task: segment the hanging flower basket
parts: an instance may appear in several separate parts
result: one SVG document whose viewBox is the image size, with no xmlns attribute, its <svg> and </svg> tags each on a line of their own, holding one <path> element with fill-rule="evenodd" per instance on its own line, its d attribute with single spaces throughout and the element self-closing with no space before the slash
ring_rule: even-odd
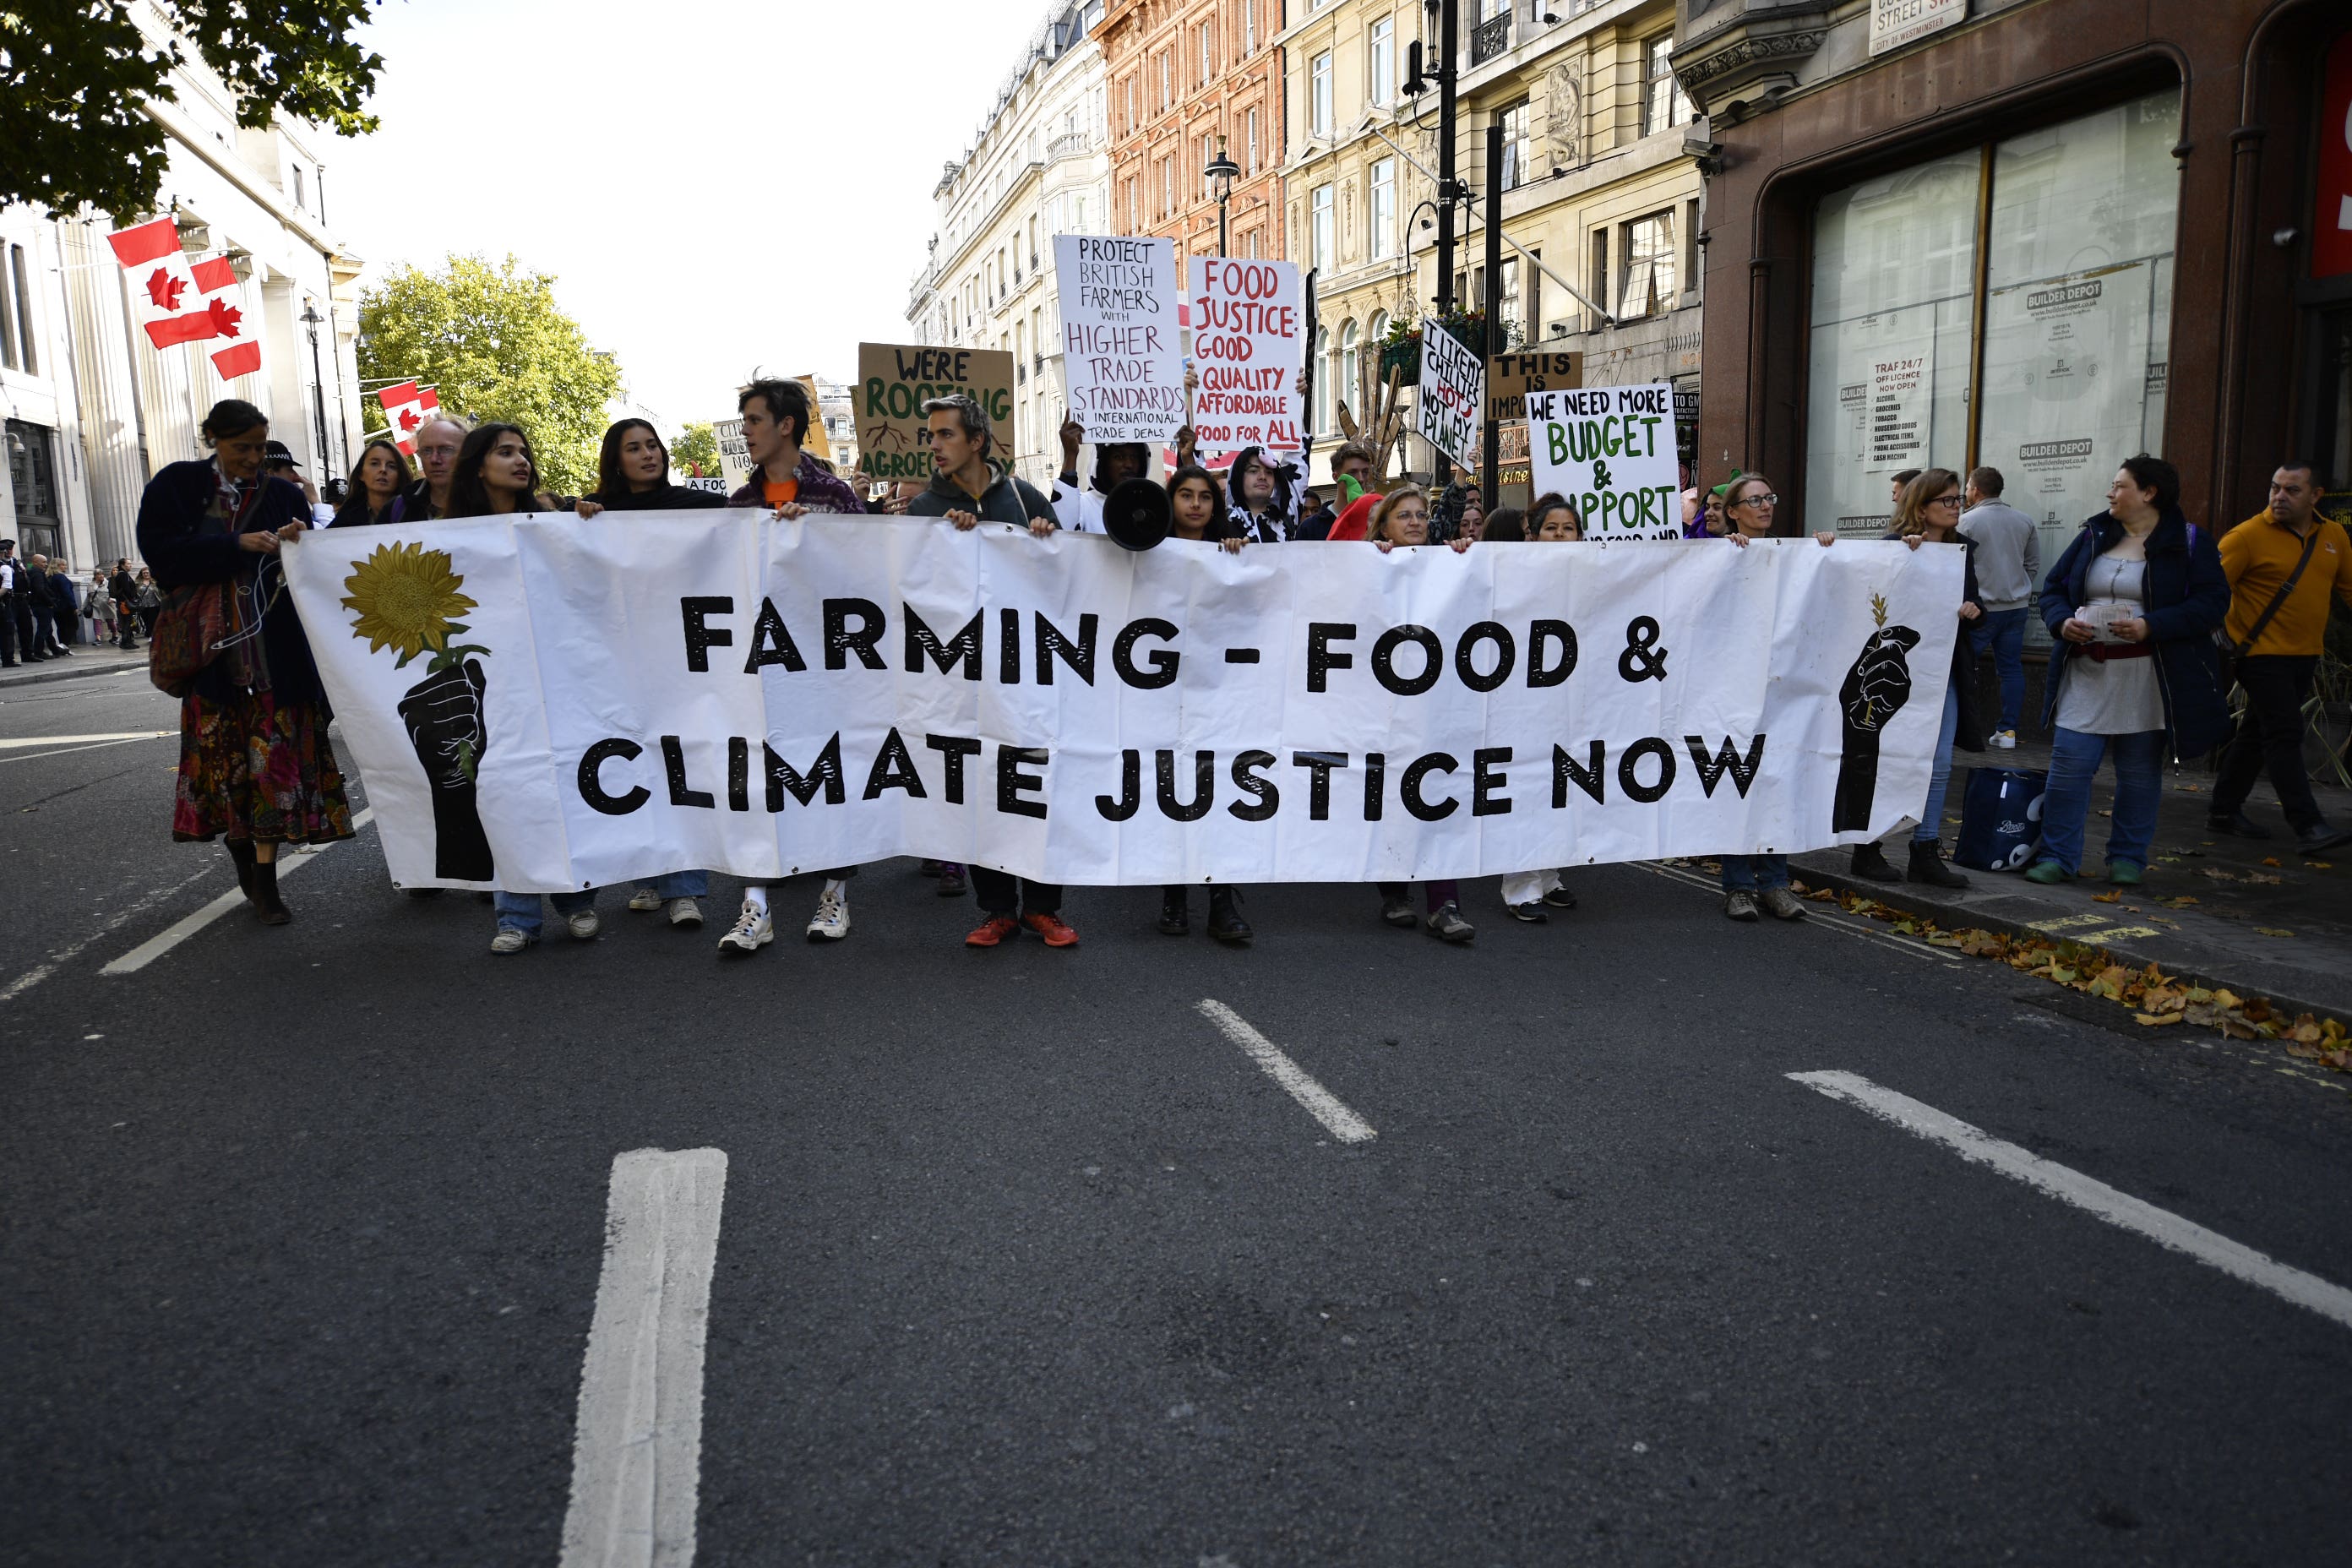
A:
<svg viewBox="0 0 2352 1568">
<path fill-rule="evenodd" d="M 1385 342 L 1381 351 L 1379 367 L 1381 379 L 1384 384 L 1394 371 L 1399 385 L 1417 385 L 1422 349 L 1420 335 L 1417 331 L 1404 338 Z"/>
</svg>

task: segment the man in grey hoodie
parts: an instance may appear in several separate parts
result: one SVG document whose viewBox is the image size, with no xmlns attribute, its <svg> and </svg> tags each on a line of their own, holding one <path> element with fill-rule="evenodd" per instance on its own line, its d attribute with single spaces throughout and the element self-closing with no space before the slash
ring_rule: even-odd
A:
<svg viewBox="0 0 2352 1568">
<path fill-rule="evenodd" d="M 1958 531 L 1977 544 L 1976 563 L 1983 615 L 1968 631 L 1974 658 L 1991 649 L 1999 679 L 2001 711 L 1998 726 L 1986 737 L 1989 747 L 2015 749 L 2024 692 L 2022 644 L 2029 607 L 2038 590 L 2041 565 L 2037 526 L 2028 515 L 2000 500 L 2005 481 L 1998 469 L 1983 466 L 1970 471 L 1966 481 L 1967 507 Z"/>
</svg>

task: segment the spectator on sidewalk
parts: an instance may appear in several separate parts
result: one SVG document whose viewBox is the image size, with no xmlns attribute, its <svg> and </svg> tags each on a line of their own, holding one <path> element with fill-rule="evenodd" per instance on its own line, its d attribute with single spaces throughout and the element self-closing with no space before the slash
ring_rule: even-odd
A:
<svg viewBox="0 0 2352 1568">
<path fill-rule="evenodd" d="M 119 624 L 118 646 L 124 649 L 133 649 L 138 646 L 133 630 L 142 619 L 139 613 L 140 593 L 139 582 L 131 576 L 128 558 L 118 558 L 109 583 L 109 591 L 115 606 Z"/>
<path fill-rule="evenodd" d="M 33 646 L 29 603 L 25 591 L 30 575 L 27 567 L 15 555 L 16 541 L 0 538 L 0 668 L 14 668 L 18 664 L 20 646 L 24 663 L 37 662 L 37 656 Z"/>
<path fill-rule="evenodd" d="M 46 659 L 68 652 L 58 637 L 55 621 L 55 592 L 50 582 L 47 557 L 33 553 L 27 562 L 19 602 L 28 605 L 32 624 L 31 647 L 34 658 Z"/>
<path fill-rule="evenodd" d="M 91 580 L 83 602 L 83 616 L 90 623 L 93 645 L 117 639 L 116 610 L 104 570 L 93 568 Z"/>
<path fill-rule="evenodd" d="M 53 623 L 60 651 L 71 651 L 68 646 L 79 640 L 79 624 L 80 617 L 80 600 L 78 586 L 71 574 L 61 560 L 53 560 L 49 567 L 49 585 L 51 590 Z"/>
<path fill-rule="evenodd" d="M 143 567 L 137 574 L 134 603 L 141 632 L 152 640 L 154 626 L 163 605 L 163 594 L 150 569 Z"/>
<path fill-rule="evenodd" d="M 1968 508 L 1959 521 L 1958 532 L 1973 542 L 1982 616 L 1965 632 L 1969 649 L 1969 670 L 1972 680 L 1975 658 L 1991 651 L 2000 690 L 1999 721 L 1986 739 L 1992 749 L 2015 749 L 2025 687 L 2022 649 L 2027 616 L 2040 579 L 2038 529 L 2032 519 L 2001 500 L 2005 480 L 1999 469 L 1981 466 L 1969 473 L 1966 490 Z"/>
<path fill-rule="evenodd" d="M 2211 534 L 2191 526 L 2179 506 L 2179 479 L 2172 465 L 2143 453 L 2125 460 L 2110 488 L 2108 511 L 2092 517 L 2051 571 L 2041 593 L 2040 609 L 2055 642 L 2044 719 L 2055 726 L 2048 790 L 2044 796 L 2042 858 L 2025 876 L 2045 886 L 2074 879 L 2084 850 L 2092 782 L 2102 760 L 2112 752 L 2116 780 L 2106 852 L 2111 883 L 2140 883 L 2156 826 L 2164 763 L 2200 753 L 2220 742 L 2229 726 L 2211 635 L 2229 612 L 2229 584 Z"/>
<path fill-rule="evenodd" d="M 2352 833 L 2326 823 L 2314 797 L 2304 758 L 2305 716 L 2333 601 L 2352 605 L 2352 541 L 2342 524 L 2315 512 L 2325 483 L 2312 462 L 2298 458 L 2278 468 L 2271 480 L 2268 509 L 2227 531 L 2219 551 L 2232 595 L 2224 635 L 2239 652 L 2235 675 L 2248 703 L 2225 752 L 2211 798 L 2209 830 L 2263 840 L 2272 834 L 2244 816 L 2246 798 L 2264 766 L 2301 852 L 2314 855 L 2352 840 Z"/>
</svg>

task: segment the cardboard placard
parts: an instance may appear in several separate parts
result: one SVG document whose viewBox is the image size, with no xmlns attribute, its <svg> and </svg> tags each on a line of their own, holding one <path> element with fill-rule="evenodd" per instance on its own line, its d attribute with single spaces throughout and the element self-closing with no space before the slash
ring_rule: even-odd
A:
<svg viewBox="0 0 2352 1568">
<path fill-rule="evenodd" d="M 926 400 L 960 394 L 975 397 L 998 430 L 996 445 L 1001 453 L 1011 446 L 1014 361 L 1006 351 L 861 342 L 857 388 L 854 400 L 859 474 L 875 482 L 929 481 L 932 472 L 927 422 L 920 409 Z"/>
<path fill-rule="evenodd" d="M 1475 472 L 1483 458 L 1478 448 L 1479 420 L 1484 405 L 1485 362 L 1433 320 L 1423 321 L 1420 379 L 1416 395 L 1416 432 L 1457 467 Z"/>
<path fill-rule="evenodd" d="M 1534 493 L 1559 492 L 1577 510 L 1588 538 L 1680 539 L 1679 473 L 1670 384 L 1658 384 L 1537 393 L 1526 396 Z"/>
<path fill-rule="evenodd" d="M 1223 455 L 1253 446 L 1286 455 L 1302 450 L 1303 408 L 1297 383 L 1305 354 L 1298 268 L 1293 263 L 1244 258 L 1195 258 L 1192 265 L 1198 279 L 1192 301 L 1191 338 L 1198 382 L 1191 416 L 1202 455 Z"/>
<path fill-rule="evenodd" d="M 1168 238 L 1056 235 L 1053 241 L 1069 414 L 1085 426 L 1085 439 L 1091 444 L 1166 441 L 1184 422 L 1183 365 L 1180 338 L 1174 242 Z"/>
</svg>

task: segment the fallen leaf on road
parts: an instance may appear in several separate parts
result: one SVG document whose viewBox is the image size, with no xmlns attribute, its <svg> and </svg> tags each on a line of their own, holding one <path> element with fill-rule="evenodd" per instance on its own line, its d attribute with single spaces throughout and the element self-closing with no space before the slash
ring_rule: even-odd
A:
<svg viewBox="0 0 2352 1568">
<path fill-rule="evenodd" d="M 2122 895 L 2119 889 L 2102 894 L 2093 896 L 2092 901 L 2113 904 L 2119 902 Z"/>
<path fill-rule="evenodd" d="M 2267 867 L 2278 868 L 2282 863 L 2276 857 L 2264 857 L 2260 863 Z"/>
<path fill-rule="evenodd" d="M 2245 879 L 2252 884 L 2263 885 L 2281 885 L 2284 879 L 2275 876 L 2249 872 Z"/>
<path fill-rule="evenodd" d="M 2200 901 L 2196 897 L 2189 895 L 2180 895 L 2176 897 L 2159 900 L 2165 907 L 2179 909 L 2197 905 Z"/>
<path fill-rule="evenodd" d="M 2183 1021 L 2183 1013 L 2174 1012 L 2161 1015 L 2144 1013 L 2134 1014 L 2136 1020 L 2139 1025 L 2152 1026 L 2175 1025 Z"/>
<path fill-rule="evenodd" d="M 2324 870 L 2332 869 L 2332 863 L 2325 861 L 2307 860 L 2304 863 L 2306 868 Z"/>
<path fill-rule="evenodd" d="M 2278 938 L 2290 938 L 2294 936 L 2294 931 L 2286 929 L 2271 927 L 2255 927 L 2256 933 L 2266 937 Z"/>
</svg>

